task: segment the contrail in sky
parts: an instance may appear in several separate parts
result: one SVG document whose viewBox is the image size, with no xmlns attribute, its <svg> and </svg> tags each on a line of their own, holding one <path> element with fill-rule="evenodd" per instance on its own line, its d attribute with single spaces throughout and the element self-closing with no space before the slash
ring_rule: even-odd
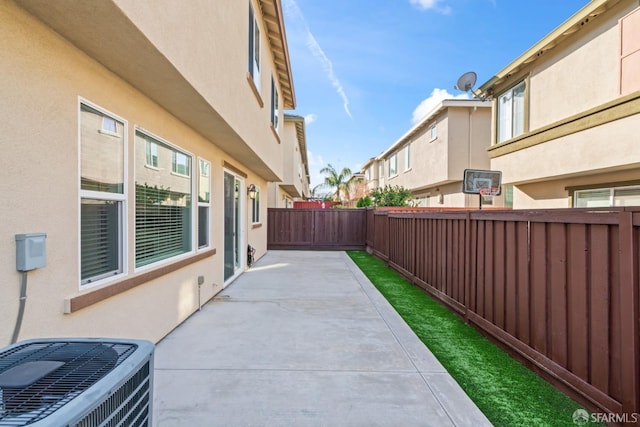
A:
<svg viewBox="0 0 640 427">
<path fill-rule="evenodd" d="M 307 39 L 307 46 L 313 55 L 315 57 L 319 60 L 325 73 L 338 94 L 343 99 L 343 107 L 348 116 L 352 118 L 349 108 L 349 101 L 347 96 L 341 83 L 334 73 L 332 61 L 327 56 L 311 32 L 305 19 L 295 0 L 284 0 L 285 8 L 289 16 L 295 17 L 298 22 L 302 25 L 303 29 L 306 33 Z"/>
</svg>

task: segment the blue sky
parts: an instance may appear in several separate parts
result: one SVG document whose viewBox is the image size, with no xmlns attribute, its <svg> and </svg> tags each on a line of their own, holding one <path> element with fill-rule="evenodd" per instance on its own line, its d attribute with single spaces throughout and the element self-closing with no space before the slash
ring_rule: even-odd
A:
<svg viewBox="0 0 640 427">
<path fill-rule="evenodd" d="M 477 88 L 589 2 L 583 0 L 282 0 L 297 106 L 292 113 L 306 118 L 306 135 L 312 187 L 324 181 L 318 170 L 330 163 L 337 169 L 348 167 L 356 173 L 367 160 L 378 155 L 396 141 L 441 99 L 467 96 L 453 88 L 459 76 L 468 71 L 474 71 L 478 74 Z"/>
</svg>

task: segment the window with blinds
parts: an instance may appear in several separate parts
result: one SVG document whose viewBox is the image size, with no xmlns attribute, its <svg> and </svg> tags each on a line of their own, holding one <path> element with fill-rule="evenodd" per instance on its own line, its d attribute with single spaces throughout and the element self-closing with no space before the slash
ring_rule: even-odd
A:
<svg viewBox="0 0 640 427">
<path fill-rule="evenodd" d="M 124 190 L 125 174 L 124 160 L 126 127 L 124 122 L 113 117 L 96 107 L 81 103 L 80 108 L 80 221 L 80 255 L 81 285 L 85 285 L 123 273 L 123 222 L 122 218 L 126 197 Z"/>
<path fill-rule="evenodd" d="M 135 247 L 135 259 L 136 267 L 144 266 L 188 252 L 192 251 L 192 200 L 191 167 L 192 157 L 176 148 L 138 130 L 136 134 L 136 165 L 144 165 L 146 161 L 146 146 L 151 141 L 157 148 L 157 169 L 136 167 Z"/>
<path fill-rule="evenodd" d="M 81 278 L 84 283 L 88 283 L 118 274 L 122 271 L 119 253 L 119 239 L 121 227 L 121 210 L 122 202 L 106 200 L 82 199 L 81 204 Z"/>
</svg>

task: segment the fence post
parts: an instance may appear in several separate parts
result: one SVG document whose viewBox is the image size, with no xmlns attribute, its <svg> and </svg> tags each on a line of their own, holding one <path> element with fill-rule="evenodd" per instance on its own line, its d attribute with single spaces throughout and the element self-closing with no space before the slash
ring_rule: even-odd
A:
<svg viewBox="0 0 640 427">
<path fill-rule="evenodd" d="M 638 273 L 636 263 L 638 259 L 638 248 L 635 242 L 633 219 L 633 212 L 619 212 L 620 260 L 620 296 L 621 354 L 620 358 L 622 377 L 622 405 L 624 413 L 635 413 L 640 412 L 639 359 L 640 359 L 638 322 L 639 316 Z"/>
<path fill-rule="evenodd" d="M 471 216 L 470 211 L 467 210 L 465 216 L 465 245 L 464 278 L 464 286 L 465 292 L 463 304 L 464 306 L 464 320 L 468 323 L 468 316 L 470 303 L 471 287 L 471 245 L 476 243 L 471 241 Z"/>
</svg>

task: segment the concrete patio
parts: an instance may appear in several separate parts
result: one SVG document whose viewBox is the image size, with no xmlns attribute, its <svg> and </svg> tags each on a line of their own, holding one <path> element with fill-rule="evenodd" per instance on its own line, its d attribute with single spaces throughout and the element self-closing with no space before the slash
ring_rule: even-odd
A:
<svg viewBox="0 0 640 427">
<path fill-rule="evenodd" d="M 262 259 L 157 345 L 155 359 L 153 425 L 161 426 L 482 426 L 490 423 L 400 317 L 344 252 L 269 251 Z"/>
</svg>

